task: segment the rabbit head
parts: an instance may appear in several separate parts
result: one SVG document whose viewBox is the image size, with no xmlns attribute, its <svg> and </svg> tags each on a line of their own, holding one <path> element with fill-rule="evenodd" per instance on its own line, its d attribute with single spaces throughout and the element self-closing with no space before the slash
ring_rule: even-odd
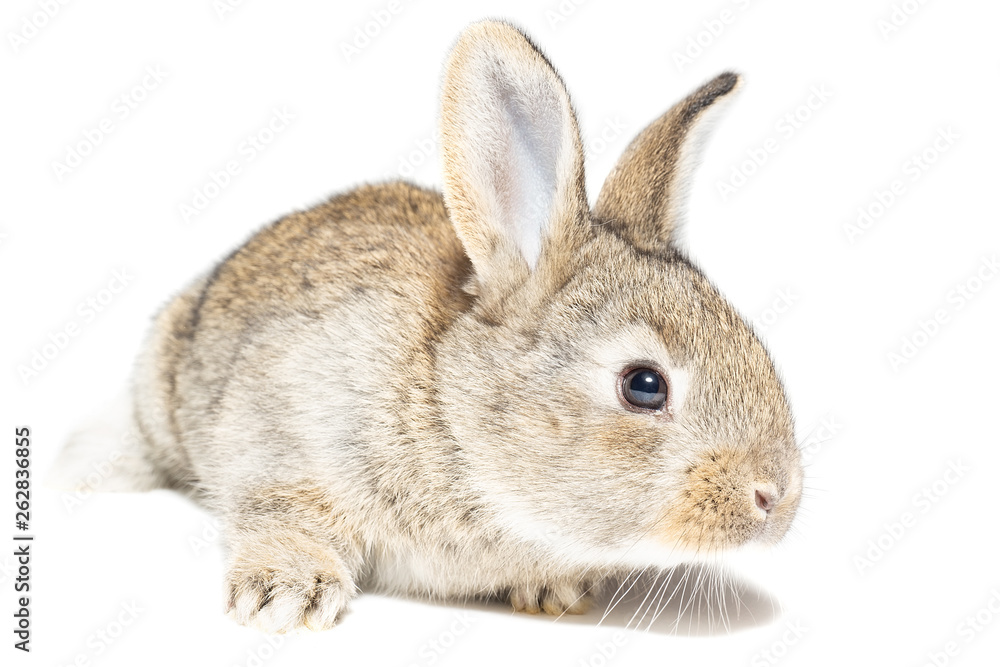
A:
<svg viewBox="0 0 1000 667">
<path fill-rule="evenodd" d="M 571 103 L 560 77 L 530 40 L 510 24 L 490 21 L 473 25 L 461 36 L 448 61 L 443 85 L 442 130 L 445 199 L 450 217 L 472 263 L 472 306 L 444 336 L 438 360 L 438 391 L 465 473 L 499 525 L 570 561 L 665 563 L 756 542 L 773 543 L 784 535 L 796 511 L 802 487 L 801 463 L 785 393 L 767 352 L 750 327 L 674 244 L 687 181 L 707 124 L 737 87 L 740 79 L 729 72 L 714 78 L 649 125 L 629 146 L 607 180 L 593 209 L 587 203 L 580 132 Z"/>
</svg>

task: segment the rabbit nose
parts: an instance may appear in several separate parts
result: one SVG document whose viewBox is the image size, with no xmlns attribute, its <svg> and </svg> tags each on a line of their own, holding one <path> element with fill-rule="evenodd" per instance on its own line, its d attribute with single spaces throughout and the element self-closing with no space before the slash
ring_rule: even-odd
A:
<svg viewBox="0 0 1000 667">
<path fill-rule="evenodd" d="M 770 512 L 777 503 L 776 495 L 773 490 L 762 487 L 755 488 L 755 502 L 758 508 L 766 512 Z"/>
</svg>

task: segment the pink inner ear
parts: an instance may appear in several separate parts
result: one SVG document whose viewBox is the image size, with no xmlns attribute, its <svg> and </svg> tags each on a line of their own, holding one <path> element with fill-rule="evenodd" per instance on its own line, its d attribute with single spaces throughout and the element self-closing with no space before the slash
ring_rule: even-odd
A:
<svg viewBox="0 0 1000 667">
<path fill-rule="evenodd" d="M 564 132 L 564 122 L 559 96 L 542 81 L 493 80 L 497 94 L 490 97 L 497 106 L 491 114 L 498 126 L 492 129 L 501 137 L 493 146 L 481 146 L 493 154 L 484 156 L 495 168 L 485 172 L 494 181 L 480 185 L 486 190 L 492 189 L 502 218 L 496 222 L 504 233 L 513 241 L 530 267 L 534 268 L 541 250 L 542 238 L 547 229 L 557 186 L 557 172 L 560 146 Z"/>
<path fill-rule="evenodd" d="M 444 196 L 456 229 L 485 285 L 493 280 L 516 283 L 538 266 L 541 254 L 554 232 L 563 228 L 554 218 L 565 210 L 568 225 L 579 221 L 578 211 L 586 211 L 578 130 L 569 98 L 557 73 L 525 36 L 508 25 L 486 23 L 473 25 L 458 42 L 447 67 L 442 107 L 442 144 L 444 155 Z"/>
</svg>

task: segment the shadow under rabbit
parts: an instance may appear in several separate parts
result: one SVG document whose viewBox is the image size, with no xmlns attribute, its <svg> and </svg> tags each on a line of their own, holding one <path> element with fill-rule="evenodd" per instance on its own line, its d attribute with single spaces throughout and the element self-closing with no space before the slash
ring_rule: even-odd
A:
<svg viewBox="0 0 1000 667">
<path fill-rule="evenodd" d="M 684 636 L 706 636 L 727 634 L 770 624 L 780 615 L 780 604 L 771 594 L 735 574 L 704 565 L 684 565 L 662 571 L 647 571 L 631 575 L 608 578 L 600 582 L 589 610 L 583 614 L 555 616 L 514 612 L 507 601 L 496 598 L 475 599 L 464 601 L 431 601 L 415 598 L 411 600 L 442 607 L 452 607 L 507 615 L 514 614 L 537 622 L 562 623 L 620 628 Z"/>
</svg>

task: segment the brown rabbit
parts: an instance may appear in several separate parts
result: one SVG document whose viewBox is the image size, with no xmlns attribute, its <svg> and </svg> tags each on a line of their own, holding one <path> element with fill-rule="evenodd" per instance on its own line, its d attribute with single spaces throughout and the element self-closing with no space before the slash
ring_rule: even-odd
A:
<svg viewBox="0 0 1000 667">
<path fill-rule="evenodd" d="M 141 435 L 119 468 L 134 489 L 167 486 L 192 490 L 224 519 L 228 549 L 227 606 L 235 620 L 271 631 L 330 627 L 361 587 L 437 597 L 503 595 L 520 611 L 581 612 L 592 583 L 623 568 L 668 567 L 753 542 L 776 542 L 786 532 L 799 504 L 803 473 L 784 391 L 767 353 L 751 329 L 674 244 L 687 179 L 706 121 L 739 85 L 736 74 L 721 74 L 672 108 L 635 139 L 610 175 L 593 210 L 587 204 L 579 129 L 565 87 L 547 60 L 519 30 L 503 22 L 485 21 L 466 29 L 448 59 L 442 97 L 444 195 L 404 183 L 364 186 L 266 227 L 164 308 L 137 365 L 132 397 L 133 428 Z M 92 442 L 78 437 L 63 456 L 68 463 L 92 455 Z"/>
</svg>

